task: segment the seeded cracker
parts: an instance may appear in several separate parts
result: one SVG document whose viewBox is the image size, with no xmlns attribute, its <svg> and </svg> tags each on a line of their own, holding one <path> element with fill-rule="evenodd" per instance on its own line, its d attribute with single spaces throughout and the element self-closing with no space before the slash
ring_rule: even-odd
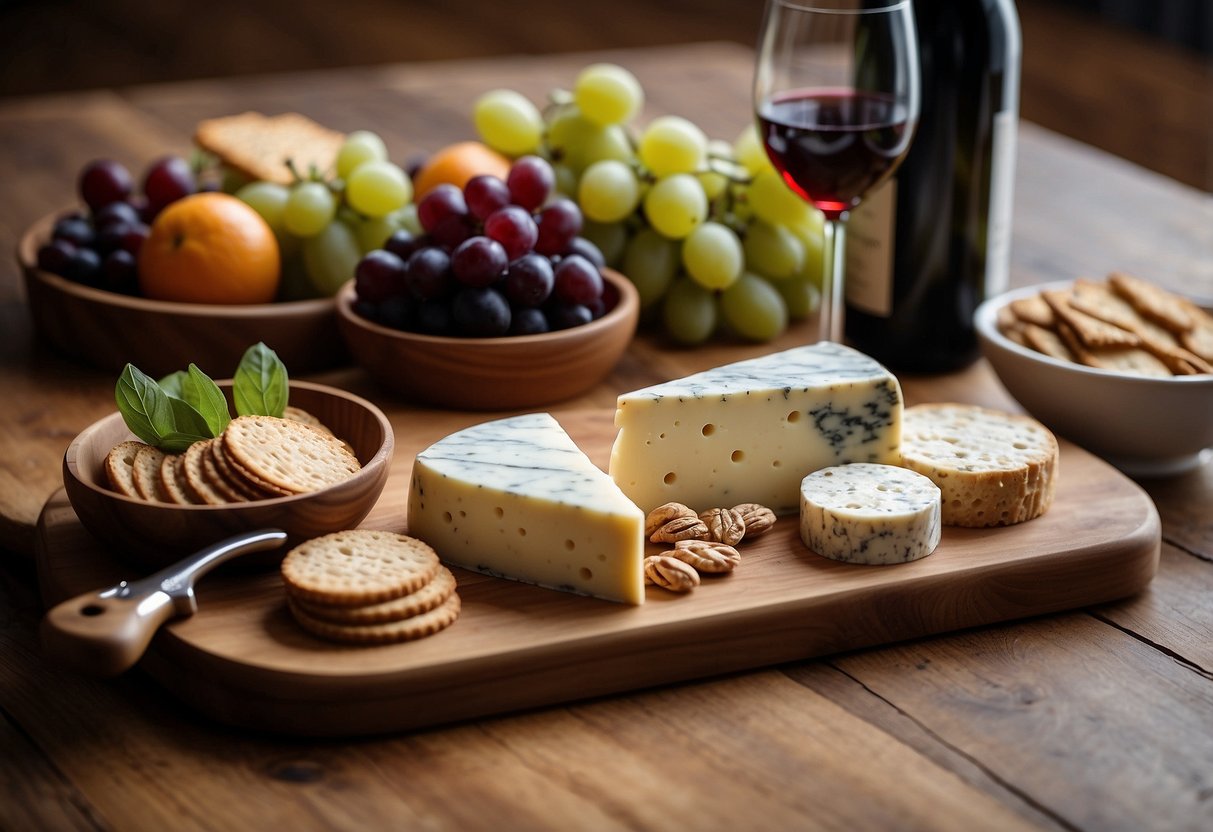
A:
<svg viewBox="0 0 1213 832">
<path fill-rule="evenodd" d="M 138 499 L 143 499 L 135 487 L 133 466 L 136 453 L 146 445 L 140 441 L 129 440 L 118 444 L 110 451 L 105 460 L 105 471 L 107 479 L 114 490 L 123 495 Z"/>
<path fill-rule="evenodd" d="M 204 466 L 204 460 L 208 453 L 208 445 L 215 440 L 209 439 L 193 443 L 184 453 L 182 466 L 187 483 L 198 495 L 205 505 L 224 505 L 240 501 L 230 495 L 231 491 L 216 486 L 212 476 L 208 474 Z"/>
<path fill-rule="evenodd" d="M 241 173 L 251 180 L 265 180 L 288 186 L 295 180 L 285 162 L 290 158 L 300 175 L 306 176 L 313 165 L 322 172 L 331 168 L 344 138 L 343 134 L 329 129 L 298 113 L 286 113 L 271 117 L 255 112 L 246 112 L 242 114 L 201 121 L 197 126 L 194 138 L 198 146 L 219 158 L 226 166 Z"/>
<path fill-rule="evenodd" d="M 242 416 L 230 422 L 223 435 L 224 453 L 233 467 L 259 485 L 293 494 L 315 491 L 346 480 L 361 469 L 359 462 L 340 440 L 294 421 L 263 416 Z"/>
<path fill-rule="evenodd" d="M 134 483 L 139 496 L 146 500 L 155 502 L 168 503 L 172 501 L 160 478 L 160 471 L 165 454 L 157 448 L 145 445 L 136 452 L 132 466 Z"/>
<path fill-rule="evenodd" d="M 415 592 L 432 580 L 439 568 L 439 560 L 433 549 L 420 540 L 392 532 L 369 530 L 352 530 L 334 533 L 304 542 L 290 551 L 281 563 L 281 572 L 289 597 L 299 598 L 316 603 L 337 606 L 362 606 L 391 600 Z"/>
<path fill-rule="evenodd" d="M 456 579 L 448 568 L 440 566 L 433 579 L 415 592 L 385 602 L 355 607 L 321 604 L 301 598 L 290 597 L 291 608 L 301 611 L 312 618 L 346 626 L 381 624 L 401 620 L 422 614 L 442 604 L 456 590 Z"/>
<path fill-rule="evenodd" d="M 203 462 L 208 475 L 213 474 L 244 500 L 256 500 L 265 499 L 282 495 L 276 494 L 267 494 L 237 474 L 227 461 L 222 452 L 223 443 L 219 438 L 209 444 L 208 459 Z"/>
<path fill-rule="evenodd" d="M 165 490 L 173 503 L 181 505 L 195 505 L 204 502 L 188 484 L 184 476 L 184 460 L 182 454 L 166 454 L 160 470 L 160 478 Z"/>
<path fill-rule="evenodd" d="M 292 614 L 301 627 L 316 636 L 327 640 L 360 645 L 387 644 L 414 640 L 433 635 L 451 625 L 458 618 L 461 608 L 461 600 L 458 594 L 453 593 L 438 606 L 426 612 L 402 620 L 378 624 L 356 625 L 334 623 L 313 617 L 288 598 Z"/>
</svg>

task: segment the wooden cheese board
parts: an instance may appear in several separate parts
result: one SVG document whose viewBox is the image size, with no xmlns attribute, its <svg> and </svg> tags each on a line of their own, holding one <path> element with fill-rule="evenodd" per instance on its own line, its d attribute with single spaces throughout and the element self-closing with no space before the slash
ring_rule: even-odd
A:
<svg viewBox="0 0 1213 832">
<path fill-rule="evenodd" d="M 645 605 L 631 607 L 456 570 L 464 612 L 453 626 L 433 637 L 400 645 L 357 648 L 324 643 L 304 633 L 289 616 L 277 571 L 221 570 L 199 583 L 197 614 L 170 623 L 157 634 L 139 667 L 175 695 L 215 720 L 239 726 L 296 735 L 345 736 L 399 731 L 753 668 L 1011 619 L 1086 606 L 1130 595 L 1146 587 L 1157 569 L 1161 527 L 1153 502 L 1138 486 L 1092 454 L 1063 441 L 1056 501 L 1046 516 L 1016 527 L 980 530 L 947 528 L 937 552 L 918 562 L 880 567 L 848 565 L 819 558 L 800 543 L 796 517 L 782 517 L 771 533 L 741 546 L 743 564 L 728 577 L 708 578 L 691 594 L 680 597 L 649 586 Z M 43 599 L 48 607 L 77 594 L 143 576 L 88 535 L 61 490 L 50 498 L 39 519 L 37 564 Z M 397 431 L 397 452 L 386 488 L 364 526 L 403 531 L 412 457 L 438 436 Z M 605 467 L 614 433 L 611 411 L 560 412 L 558 420 L 592 459 Z M 467 413 L 452 429 L 484 419 Z"/>
</svg>

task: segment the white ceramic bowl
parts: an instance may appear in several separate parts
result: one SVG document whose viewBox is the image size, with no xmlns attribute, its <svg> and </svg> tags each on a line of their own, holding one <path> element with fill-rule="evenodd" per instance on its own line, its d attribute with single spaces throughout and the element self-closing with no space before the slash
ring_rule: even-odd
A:
<svg viewBox="0 0 1213 832">
<path fill-rule="evenodd" d="M 1008 292 L 984 302 L 976 312 L 976 327 L 983 352 L 1009 393 L 1030 413 L 1060 435 L 1101 456 L 1129 474 L 1137 476 L 1168 476 L 1199 466 L 1209 455 L 1213 442 L 1213 375 L 1182 376 L 1164 379 L 1140 377 L 1085 366 L 1053 358 L 1012 342 L 997 329 L 997 313 L 1008 302 L 1049 289 L 1063 289 L 1071 284 L 1065 282 L 1033 286 Z"/>
</svg>

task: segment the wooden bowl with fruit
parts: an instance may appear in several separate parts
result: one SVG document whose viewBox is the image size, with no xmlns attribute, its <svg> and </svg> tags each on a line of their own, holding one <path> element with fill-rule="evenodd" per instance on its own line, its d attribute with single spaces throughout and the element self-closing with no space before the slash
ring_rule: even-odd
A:
<svg viewBox="0 0 1213 832">
<path fill-rule="evenodd" d="M 124 558 L 144 567 L 163 567 L 184 555 L 237 533 L 264 528 L 280 528 L 289 534 L 288 544 L 357 525 L 374 506 L 386 482 L 395 444 L 390 422 L 378 407 L 361 398 L 327 386 L 291 381 L 284 419 L 253 415 L 237 416 L 211 439 L 187 440 L 159 447 L 145 443 L 132 432 L 125 412 L 113 413 L 84 429 L 67 449 L 62 466 L 66 494 L 85 529 Z M 241 396 L 232 390 L 242 382 L 238 372 L 235 382 L 218 382 L 213 395 L 220 408 L 238 406 Z M 266 451 L 280 462 L 308 454 L 308 463 L 286 468 L 267 463 Z M 255 558 L 260 562 L 275 562 L 287 549 L 282 548 Z M 131 382 L 126 372 L 118 387 Z M 137 383 L 155 385 L 147 376 Z M 316 469 L 318 459 L 327 467 Z"/>
<path fill-rule="evenodd" d="M 507 181 L 491 176 L 474 177 L 462 189 L 447 183 L 433 188 L 418 204 L 418 218 L 425 234 L 395 233 L 382 249 L 368 253 L 337 296 L 339 328 L 355 360 L 384 386 L 427 404 L 471 410 L 503 410 L 540 406 L 573 397 L 595 386 L 616 364 L 635 333 L 639 315 L 639 295 L 627 277 L 604 267 L 601 251 L 579 235 L 583 218 L 575 201 L 551 197 L 551 168 L 541 159 L 526 157 L 515 162 Z M 535 178 L 534 195 L 520 197 L 519 179 Z"/>
</svg>

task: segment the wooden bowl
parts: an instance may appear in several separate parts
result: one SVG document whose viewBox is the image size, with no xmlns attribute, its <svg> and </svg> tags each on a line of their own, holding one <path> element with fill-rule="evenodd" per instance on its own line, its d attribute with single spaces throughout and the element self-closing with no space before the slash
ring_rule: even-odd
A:
<svg viewBox="0 0 1213 832">
<path fill-rule="evenodd" d="M 120 371 L 128 361 L 155 378 L 186 367 L 191 361 L 216 378 L 232 374 L 247 347 L 262 341 L 275 350 L 292 374 L 306 374 L 348 364 L 348 356 L 338 335 L 332 298 L 264 304 L 238 305 L 189 304 L 145 299 L 92 288 L 36 268 L 38 247 L 49 239 L 57 214 L 42 218 L 26 232 L 18 244 L 17 257 L 23 272 L 29 308 L 37 333 L 56 350 L 70 357 L 110 371 Z"/>
<path fill-rule="evenodd" d="M 609 310 L 603 317 L 581 326 L 535 335 L 482 338 L 440 337 L 401 331 L 371 322 L 354 311 L 355 292 L 352 280 L 337 293 L 338 325 L 355 361 L 385 387 L 426 403 L 450 408 L 476 410 L 503 410 L 535 407 L 567 399 L 591 389 L 613 368 L 635 334 L 639 311 L 639 297 L 632 283 L 617 271 L 604 270 Z"/>
<path fill-rule="evenodd" d="M 90 425 L 67 448 L 63 464 L 64 486 L 73 509 L 86 529 L 121 555 L 143 566 L 160 567 L 172 563 L 185 554 L 239 532 L 267 527 L 284 529 L 290 536 L 287 546 L 326 533 L 355 527 L 372 509 L 385 485 L 394 448 L 394 436 L 389 420 L 379 408 L 364 399 L 330 387 L 291 380 L 290 403 L 315 415 L 339 437 L 350 444 L 363 467 L 353 478 L 317 492 L 222 506 L 184 506 L 149 502 L 127 497 L 109 489 L 103 467 L 105 457 L 117 443 L 134 438 L 117 412 Z M 286 549 L 279 549 L 262 561 L 276 562 Z M 221 381 L 220 386 L 230 398 L 230 383 Z"/>
</svg>

